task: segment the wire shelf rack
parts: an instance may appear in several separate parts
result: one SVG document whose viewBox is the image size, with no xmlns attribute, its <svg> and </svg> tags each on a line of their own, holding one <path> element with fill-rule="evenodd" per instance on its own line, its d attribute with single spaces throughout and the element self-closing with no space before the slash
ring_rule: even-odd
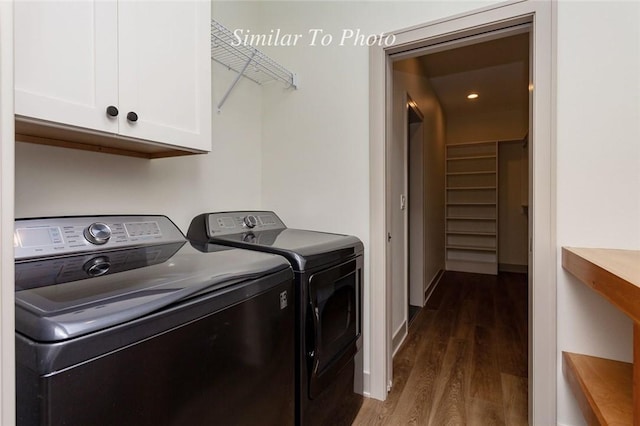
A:
<svg viewBox="0 0 640 426">
<path fill-rule="evenodd" d="M 289 88 L 297 88 L 297 80 L 296 75 L 254 47 L 243 43 L 227 28 L 215 20 L 211 18 L 211 59 L 238 74 L 235 80 L 229 88 L 218 105 L 219 110 L 241 77 L 244 77 L 260 85 L 274 81 L 279 81 Z"/>
</svg>

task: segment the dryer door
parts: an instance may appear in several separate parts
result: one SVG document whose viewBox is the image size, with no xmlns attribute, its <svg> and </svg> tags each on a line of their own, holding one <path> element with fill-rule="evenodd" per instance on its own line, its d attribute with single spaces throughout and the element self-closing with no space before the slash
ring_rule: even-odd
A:
<svg viewBox="0 0 640 426">
<path fill-rule="evenodd" d="M 309 397 L 313 399 L 321 393 L 334 379 L 342 368 L 352 360 L 357 351 L 357 341 L 361 333 L 361 296 L 362 274 L 362 257 L 360 256 L 352 260 L 314 274 L 310 277 L 309 284 L 310 309 L 307 321 L 307 352 L 310 373 L 309 384 Z"/>
</svg>

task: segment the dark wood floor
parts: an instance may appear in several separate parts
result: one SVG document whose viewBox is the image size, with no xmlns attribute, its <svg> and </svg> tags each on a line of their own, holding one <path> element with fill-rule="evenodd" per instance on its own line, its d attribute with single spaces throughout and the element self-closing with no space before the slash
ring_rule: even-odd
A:
<svg viewBox="0 0 640 426">
<path fill-rule="evenodd" d="M 394 374 L 392 390 L 384 402 L 367 398 L 353 425 L 527 425 L 527 341 L 527 279 L 525 274 L 502 273 L 497 276 L 452 272 L 446 272 L 426 305 L 411 324 L 409 335 L 394 359 Z"/>
</svg>

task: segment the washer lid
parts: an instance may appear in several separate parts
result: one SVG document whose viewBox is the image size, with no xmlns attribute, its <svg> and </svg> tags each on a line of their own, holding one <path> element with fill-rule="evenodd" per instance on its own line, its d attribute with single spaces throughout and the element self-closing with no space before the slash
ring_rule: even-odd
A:
<svg viewBox="0 0 640 426">
<path fill-rule="evenodd" d="M 93 252 L 89 254 L 20 262 L 16 263 L 16 331 L 34 340 L 42 342 L 56 342 L 73 338 L 133 320 L 190 298 L 235 284 L 255 279 L 289 268 L 289 264 L 282 257 L 219 246 L 214 253 L 202 253 L 183 243 L 170 244 L 104 252 Z"/>
<path fill-rule="evenodd" d="M 274 230 L 256 231 L 248 231 L 236 234 L 220 235 L 209 240 L 213 242 L 283 255 L 290 261 L 295 270 L 300 271 L 331 263 L 361 254 L 363 250 L 363 244 L 357 237 L 346 235 L 287 228 Z"/>
</svg>

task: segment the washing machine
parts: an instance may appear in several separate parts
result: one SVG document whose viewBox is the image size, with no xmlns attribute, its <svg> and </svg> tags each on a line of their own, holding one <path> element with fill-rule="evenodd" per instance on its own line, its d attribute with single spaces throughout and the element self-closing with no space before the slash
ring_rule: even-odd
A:
<svg viewBox="0 0 640 426">
<path fill-rule="evenodd" d="M 94 216 L 27 219 L 15 221 L 15 310 L 17 424 L 23 425 L 294 425 L 294 332 L 293 273 L 289 263 L 279 256 L 221 246 L 209 246 L 205 253 L 191 246 L 177 227 L 166 216 Z"/>
<path fill-rule="evenodd" d="M 199 214 L 192 221 L 186 236 L 193 244 L 204 250 L 210 243 L 281 255 L 286 258 L 293 268 L 295 278 L 296 332 L 295 356 L 296 364 L 296 425 L 351 424 L 362 404 L 362 320 L 363 243 L 354 236 L 288 228 L 273 211 L 236 211 Z"/>
</svg>

